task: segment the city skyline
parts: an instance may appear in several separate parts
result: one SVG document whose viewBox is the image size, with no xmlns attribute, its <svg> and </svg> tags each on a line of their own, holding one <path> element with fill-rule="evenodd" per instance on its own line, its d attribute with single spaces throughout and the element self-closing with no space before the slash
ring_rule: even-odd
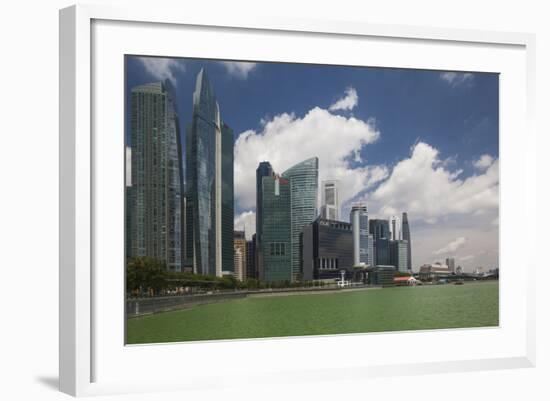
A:
<svg viewBox="0 0 550 401">
<path fill-rule="evenodd" d="M 254 215 L 256 210 L 255 173 L 260 161 L 270 161 L 276 171 L 283 171 L 310 156 L 319 158 L 319 180 L 340 180 L 344 176 L 341 198 L 341 216 L 347 216 L 353 202 L 367 202 L 370 217 L 385 218 L 405 212 L 409 215 L 411 235 L 414 239 L 413 255 L 414 269 L 423 264 L 455 256 L 456 262 L 470 270 L 480 265 L 492 267 L 498 266 L 498 126 L 498 78 L 490 74 L 465 74 L 461 76 L 432 71 L 389 71 L 384 69 L 250 63 L 228 63 L 195 60 L 144 58 L 133 57 L 128 59 L 127 72 L 130 81 L 140 82 L 162 77 L 174 81 L 178 90 L 178 107 L 187 102 L 188 93 L 182 93 L 186 80 L 199 65 L 213 72 L 217 97 L 227 99 L 237 86 L 246 88 L 249 81 L 269 81 L 268 75 L 286 70 L 285 79 L 292 83 L 297 79 L 290 74 L 291 67 L 311 71 L 320 76 L 350 72 L 346 84 L 337 89 L 329 80 L 326 94 L 313 103 L 300 105 L 290 97 L 278 100 L 279 111 L 264 102 L 262 97 L 254 98 L 256 106 L 236 114 L 231 108 L 251 104 L 245 92 L 238 103 L 220 101 L 229 124 L 234 128 L 235 158 L 235 230 L 245 229 L 248 239 L 256 231 Z M 471 105 L 483 109 L 487 112 L 479 114 L 486 127 L 468 140 L 480 142 L 479 137 L 489 136 L 474 154 L 470 152 L 459 154 L 461 138 L 455 133 L 448 145 L 426 127 L 427 134 L 393 140 L 391 122 L 362 109 L 363 103 L 372 104 L 369 95 L 377 90 L 361 91 L 361 83 L 354 76 L 359 71 L 371 82 L 372 76 L 389 75 L 392 80 L 400 76 L 407 85 L 413 86 L 413 81 L 430 82 L 427 88 L 439 94 L 446 91 L 449 102 L 456 104 L 457 100 L 471 97 L 477 86 L 484 86 L 493 106 L 479 107 L 479 101 Z M 403 182 L 413 170 L 433 185 L 419 187 L 417 197 L 412 190 L 419 177 Z M 340 148 L 331 148 L 332 143 L 326 132 L 329 128 L 347 140 Z M 179 114 L 183 127 L 191 121 L 188 108 Z M 319 144 L 307 142 L 310 130 L 317 134 Z M 461 101 L 460 115 L 472 113 Z M 256 155 L 258 160 L 242 160 L 243 154 Z M 262 143 L 265 147 L 265 153 L 253 152 Z M 448 132 L 456 131 L 456 122 L 448 125 Z M 433 202 L 425 203 L 426 197 L 434 197 Z M 253 168 L 242 171 L 250 163 L 255 164 Z M 284 139 L 288 139 L 288 146 L 281 146 Z M 260 113 L 259 109 L 262 104 L 266 108 Z M 434 112 L 435 121 L 441 116 Z M 301 145 L 294 149 L 297 139 Z M 337 155 L 327 155 L 327 150 Z M 378 153 L 377 148 L 387 149 Z M 457 152 L 449 152 L 449 146 Z"/>
</svg>

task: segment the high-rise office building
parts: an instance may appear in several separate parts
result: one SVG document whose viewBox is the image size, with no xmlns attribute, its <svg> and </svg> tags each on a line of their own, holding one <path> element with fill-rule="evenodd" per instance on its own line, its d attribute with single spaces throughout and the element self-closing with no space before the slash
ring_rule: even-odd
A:
<svg viewBox="0 0 550 401">
<path fill-rule="evenodd" d="M 258 268 L 260 281 L 272 282 L 293 281 L 293 273 L 291 261 L 291 196 L 290 183 L 288 179 L 274 175 L 262 176 L 261 197 L 262 202 L 261 204 L 262 212 L 261 219 L 258 220 L 262 234 L 261 249 L 262 256 Z"/>
<path fill-rule="evenodd" d="M 391 240 L 390 243 L 390 264 L 396 267 L 399 272 L 408 273 L 411 271 L 408 268 L 408 242 L 404 240 Z"/>
<path fill-rule="evenodd" d="M 183 227 L 183 187 L 181 142 L 175 95 L 169 81 L 144 84 L 131 89 L 131 191 L 127 191 L 127 206 L 128 210 L 127 225 L 130 229 L 127 245 L 132 248 L 127 253 L 129 257 L 146 256 L 165 262 L 168 269 L 172 271 L 182 271 Z"/>
<path fill-rule="evenodd" d="M 304 281 L 316 280 L 335 279 L 341 277 L 341 270 L 351 271 L 353 264 L 353 247 L 352 226 L 350 223 L 324 219 L 321 216 L 312 223 L 304 227 L 301 236 L 302 270 Z"/>
<path fill-rule="evenodd" d="M 234 146 L 233 131 L 226 123 L 222 122 L 221 127 L 221 201 L 222 216 L 221 221 L 221 227 L 222 273 L 230 275 L 234 271 L 233 260 L 233 242 L 234 236 L 233 234 L 234 224 Z"/>
<path fill-rule="evenodd" d="M 245 260 L 244 256 L 240 247 L 235 246 L 234 251 L 234 257 L 233 261 L 234 267 L 234 277 L 238 280 L 242 281 L 243 280 L 242 276 L 244 261 Z"/>
<path fill-rule="evenodd" d="M 313 157 L 295 165 L 284 172 L 281 176 L 289 181 L 290 195 L 291 237 L 290 236 L 291 249 L 292 281 L 301 281 L 301 276 L 300 235 L 304 226 L 308 225 L 315 220 L 317 216 L 318 180 L 318 173 L 319 161 L 317 157 Z"/>
<path fill-rule="evenodd" d="M 322 181 L 322 190 L 321 211 L 321 215 L 323 219 L 335 220 L 335 221 L 340 219 L 339 189 L 339 181 L 333 180 Z"/>
<path fill-rule="evenodd" d="M 255 255 L 256 251 L 256 234 L 252 235 L 252 240 L 247 241 L 246 246 L 246 278 L 257 279 L 256 263 L 256 259 Z"/>
<path fill-rule="evenodd" d="M 406 212 L 402 212 L 402 234 L 403 240 L 406 240 L 408 244 L 407 252 L 408 268 L 409 271 L 412 271 L 412 244 L 411 240 L 410 229 L 408 220 L 408 216 Z"/>
<path fill-rule="evenodd" d="M 269 161 L 264 161 L 259 163 L 259 165 L 256 171 L 256 229 L 255 254 L 256 278 L 259 278 L 259 267 L 263 264 L 262 255 L 262 231 L 263 211 L 263 202 L 262 181 L 263 177 L 271 177 L 275 174 Z"/>
<path fill-rule="evenodd" d="M 234 260 L 237 260 L 237 252 L 240 256 L 239 263 L 234 265 L 234 277 L 243 282 L 246 278 L 246 272 L 247 250 L 247 243 L 244 231 L 234 231 L 234 248 L 235 256 Z"/>
<path fill-rule="evenodd" d="M 402 231 L 401 222 L 399 216 L 391 216 L 390 219 L 390 239 L 396 241 L 394 240 L 399 240 L 403 239 L 402 236 Z"/>
<path fill-rule="evenodd" d="M 187 239 L 186 244 L 187 263 L 193 267 L 193 271 L 198 274 L 222 276 L 224 274 L 233 274 L 234 269 L 233 230 L 233 134 L 231 129 L 222 122 L 216 96 L 205 72 L 202 68 L 197 77 L 195 91 L 193 95 L 193 112 L 192 121 L 187 130 L 186 147 L 186 226 Z"/>
<path fill-rule="evenodd" d="M 132 205 L 132 196 L 131 189 L 132 191 L 131 180 L 131 149 L 128 145 L 125 150 L 125 217 L 125 254 L 126 258 L 130 258 L 132 253 L 131 239 L 132 239 L 131 219 L 132 217 L 131 209 Z"/>
<path fill-rule="evenodd" d="M 369 232 L 373 237 L 374 265 L 390 265 L 389 244 L 390 238 L 389 221 L 381 219 L 369 219 Z"/>
<path fill-rule="evenodd" d="M 372 246 L 368 243 L 372 241 L 373 236 L 369 235 L 369 231 L 368 212 L 366 204 L 360 204 L 356 205 L 353 205 L 350 214 L 350 222 L 352 226 L 353 236 L 353 261 L 354 265 L 366 265 L 373 264 Z M 369 257 L 369 248 L 371 250 L 371 254 Z"/>
<path fill-rule="evenodd" d="M 455 273 L 455 259 L 452 257 L 448 257 L 450 258 L 446 258 L 446 264 L 448 267 L 450 273 Z"/>
</svg>

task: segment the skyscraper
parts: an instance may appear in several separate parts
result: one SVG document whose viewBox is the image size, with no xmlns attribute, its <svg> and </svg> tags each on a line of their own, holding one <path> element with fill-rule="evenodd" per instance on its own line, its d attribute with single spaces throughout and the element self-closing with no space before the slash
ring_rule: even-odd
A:
<svg viewBox="0 0 550 401">
<path fill-rule="evenodd" d="M 408 244 L 407 253 L 408 270 L 412 272 L 412 245 L 411 240 L 410 229 L 408 220 L 408 216 L 406 212 L 402 212 L 402 234 L 403 240 L 406 240 Z"/>
<path fill-rule="evenodd" d="M 391 216 L 390 219 L 390 226 L 391 240 L 399 240 L 403 239 L 402 236 L 402 231 L 401 222 L 399 216 Z"/>
<path fill-rule="evenodd" d="M 270 177 L 274 175 L 273 169 L 269 161 L 264 161 L 259 163 L 259 165 L 256 171 L 256 224 L 255 261 L 256 269 L 257 271 L 262 264 L 262 240 L 263 202 L 262 181 L 263 177 Z M 259 278 L 259 270 L 256 277 Z"/>
<path fill-rule="evenodd" d="M 233 162 L 233 131 L 221 121 L 219 106 L 205 71 L 202 68 L 197 77 L 195 91 L 193 95 L 193 108 L 192 121 L 187 130 L 186 149 L 186 226 L 186 230 L 188 237 L 186 245 L 187 263 L 193 266 L 193 271 L 198 274 L 222 276 L 225 271 L 228 275 L 233 273 L 233 178 L 232 170 Z"/>
<path fill-rule="evenodd" d="M 261 196 L 262 202 L 261 206 L 262 210 L 261 218 L 257 221 L 261 227 L 262 239 L 260 251 L 262 254 L 258 268 L 260 281 L 272 282 L 291 281 L 293 278 L 291 260 L 291 199 L 290 184 L 289 180 L 275 175 L 262 176 Z"/>
<path fill-rule="evenodd" d="M 233 233 L 234 225 L 234 153 L 233 149 L 234 145 L 233 135 L 233 131 L 226 123 L 222 122 L 221 129 L 221 187 L 222 217 L 221 221 L 222 251 L 222 274 L 230 274 L 234 271 L 233 260 L 233 245 L 234 237 Z"/>
<path fill-rule="evenodd" d="M 362 264 L 366 265 L 373 264 L 372 245 L 368 244 L 373 240 L 373 236 L 369 234 L 368 212 L 366 204 L 353 205 L 350 214 L 350 222 L 352 226 L 353 238 L 353 260 L 354 266 Z M 371 254 L 369 258 L 369 248 L 371 250 Z"/>
<path fill-rule="evenodd" d="M 131 180 L 131 148 L 128 146 L 126 146 L 125 151 L 126 160 L 125 161 L 125 208 L 125 254 L 126 258 L 131 257 L 132 253 L 131 238 L 132 240 L 131 218 L 132 220 L 132 196 L 131 189 L 132 191 Z"/>
<path fill-rule="evenodd" d="M 256 252 L 256 234 L 252 235 L 252 240 L 246 241 L 246 277 L 248 278 L 257 279 L 256 258 L 255 256 Z"/>
<path fill-rule="evenodd" d="M 332 220 L 339 220 L 340 216 L 339 191 L 339 182 L 335 180 L 328 180 L 322 182 L 322 199 L 321 214 L 322 218 Z"/>
<path fill-rule="evenodd" d="M 403 240 L 391 240 L 390 243 L 390 264 L 396 267 L 399 272 L 403 272 L 405 273 L 410 272 L 408 268 L 408 261 L 407 255 L 408 245 L 407 241 Z"/>
<path fill-rule="evenodd" d="M 451 273 L 455 273 L 455 259 L 452 257 L 448 257 L 450 258 L 446 258 L 446 265 L 448 266 L 450 274 Z"/>
<path fill-rule="evenodd" d="M 375 265 L 389 265 L 390 263 L 389 244 L 390 238 L 389 221 L 381 219 L 369 219 L 369 233 L 373 236 L 374 262 Z"/>
<path fill-rule="evenodd" d="M 235 254 L 234 261 L 238 261 L 237 260 L 237 254 L 240 255 L 239 263 L 238 264 L 235 262 L 234 267 L 234 277 L 243 282 L 246 278 L 246 271 L 247 249 L 247 243 L 244 231 L 234 231 L 234 250 Z"/>
<path fill-rule="evenodd" d="M 183 243 L 182 222 L 183 186 L 181 144 L 178 118 L 176 112 L 176 99 L 169 81 L 144 84 L 131 89 L 131 191 L 127 191 L 127 205 L 129 213 L 127 225 L 130 229 L 127 245 L 132 248 L 127 253 L 129 257 L 148 256 L 165 262 L 168 269 L 172 271 L 182 271 L 182 247 Z"/>
<path fill-rule="evenodd" d="M 317 216 L 318 176 L 318 170 L 319 162 L 317 157 L 313 157 L 295 165 L 284 172 L 281 176 L 290 182 L 290 206 L 291 228 L 291 238 L 290 236 L 291 247 L 292 281 L 301 281 L 301 275 L 300 232 L 301 234 L 303 227 L 314 221 Z"/>
</svg>

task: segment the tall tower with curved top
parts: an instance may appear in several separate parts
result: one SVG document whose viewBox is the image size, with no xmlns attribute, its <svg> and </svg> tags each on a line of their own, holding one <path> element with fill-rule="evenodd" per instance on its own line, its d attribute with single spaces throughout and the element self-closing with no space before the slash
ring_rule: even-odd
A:
<svg viewBox="0 0 550 401">
<path fill-rule="evenodd" d="M 187 263 L 193 266 L 193 271 L 198 274 L 222 276 L 224 272 L 233 273 L 233 173 L 233 134 L 231 129 L 221 121 L 219 106 L 216 99 L 215 94 L 203 68 L 197 76 L 196 86 L 193 95 L 193 110 L 192 121 L 187 131 L 186 150 L 186 185 Z"/>
<path fill-rule="evenodd" d="M 290 240 L 291 248 L 291 261 L 292 281 L 299 281 L 301 278 L 300 234 L 305 226 L 311 223 L 317 218 L 318 177 L 319 161 L 317 157 L 313 157 L 297 164 L 285 171 L 281 176 L 289 180 L 290 190 L 290 200 L 291 234 Z"/>
</svg>

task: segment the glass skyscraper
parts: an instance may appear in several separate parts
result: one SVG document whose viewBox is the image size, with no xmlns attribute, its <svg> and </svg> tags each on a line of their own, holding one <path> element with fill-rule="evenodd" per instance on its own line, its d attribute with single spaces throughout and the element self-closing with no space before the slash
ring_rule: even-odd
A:
<svg viewBox="0 0 550 401">
<path fill-rule="evenodd" d="M 259 163 L 259 165 L 256 171 L 256 221 L 255 262 L 256 270 L 263 265 L 262 249 L 263 207 L 263 200 L 262 181 L 263 177 L 271 177 L 275 174 L 269 161 L 264 161 Z M 260 274 L 258 270 L 257 274 L 258 278 Z"/>
<path fill-rule="evenodd" d="M 127 253 L 129 257 L 148 256 L 165 262 L 168 269 L 172 271 L 182 271 L 182 251 L 183 185 L 181 148 L 179 126 L 173 89 L 168 81 L 145 84 L 131 89 L 131 188 L 126 191 L 128 198 L 126 202 L 129 214 L 126 227 L 130 227 L 127 242 L 131 248 Z"/>
<path fill-rule="evenodd" d="M 406 240 L 408 245 L 407 248 L 407 267 L 409 271 L 412 271 L 412 254 L 411 250 L 412 246 L 411 240 L 410 229 L 408 221 L 408 216 L 406 212 L 402 212 L 402 232 L 403 240 Z"/>
<path fill-rule="evenodd" d="M 374 262 L 375 265 L 389 265 L 390 263 L 389 245 L 390 237 L 389 221 L 381 219 L 369 219 L 369 233 L 373 236 Z"/>
<path fill-rule="evenodd" d="M 408 268 L 408 259 L 407 255 L 408 251 L 408 242 L 405 240 L 391 240 L 390 243 L 390 264 L 396 267 L 399 272 L 403 272 L 405 273 L 410 272 Z"/>
<path fill-rule="evenodd" d="M 222 138 L 221 149 L 221 191 L 222 213 L 222 233 L 222 263 L 223 273 L 231 274 L 234 270 L 234 250 L 234 235 L 233 231 L 234 227 L 234 154 L 233 150 L 234 146 L 233 131 L 228 125 L 222 122 L 221 131 Z"/>
<path fill-rule="evenodd" d="M 399 216 L 391 216 L 390 219 L 390 239 L 393 240 L 401 240 L 403 239 L 402 234 L 402 229 L 401 222 Z"/>
<path fill-rule="evenodd" d="M 373 259 L 373 248 L 372 244 L 373 240 L 373 236 L 369 234 L 369 226 L 367 205 L 361 204 L 352 206 L 350 214 L 350 223 L 352 224 L 353 238 L 353 261 L 354 265 L 372 265 L 376 262 Z"/>
<path fill-rule="evenodd" d="M 317 157 L 313 157 L 297 164 L 284 172 L 281 177 L 288 179 L 290 183 L 290 203 L 291 225 L 291 249 L 292 281 L 301 281 L 301 276 L 300 234 L 305 226 L 311 223 L 316 219 L 317 215 L 318 179 L 318 170 L 319 162 Z"/>
<path fill-rule="evenodd" d="M 270 282 L 292 281 L 293 277 L 291 265 L 291 193 L 289 180 L 275 175 L 269 175 L 262 177 L 261 197 L 262 201 L 261 207 L 263 211 L 262 216 L 259 222 L 262 231 L 261 254 L 262 252 L 261 264 L 259 267 L 259 279 L 263 281 Z"/>
<path fill-rule="evenodd" d="M 335 180 L 328 180 L 322 182 L 322 197 L 321 216 L 325 219 L 334 220 L 336 221 L 340 219 L 339 189 L 339 182 Z"/>
<path fill-rule="evenodd" d="M 224 272 L 231 274 L 233 270 L 233 131 L 221 121 L 219 106 L 216 100 L 215 94 L 204 70 L 202 68 L 197 77 L 195 91 L 193 95 L 193 110 L 192 121 L 187 130 L 186 137 L 186 229 L 187 236 L 186 247 L 186 262 L 197 274 L 222 276 Z"/>
</svg>

